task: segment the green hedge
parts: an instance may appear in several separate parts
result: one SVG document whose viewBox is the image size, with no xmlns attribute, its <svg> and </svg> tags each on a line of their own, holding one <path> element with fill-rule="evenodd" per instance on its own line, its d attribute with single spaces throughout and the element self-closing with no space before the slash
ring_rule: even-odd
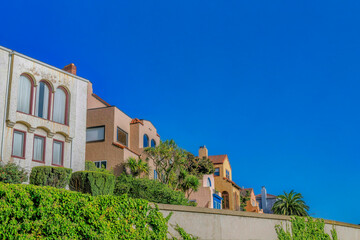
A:
<svg viewBox="0 0 360 240">
<path fill-rule="evenodd" d="M 114 191 L 115 181 L 115 177 L 114 175 L 102 172 L 86 171 L 79 171 L 73 173 L 70 180 L 69 187 L 71 190 L 80 192 L 84 193 L 88 193 L 94 196 L 101 195 L 112 195 Z"/>
<path fill-rule="evenodd" d="M 0 183 L 0 239 L 167 239 L 168 228 L 167 224 L 170 216 L 164 218 L 161 212 L 156 208 L 151 208 L 146 200 L 136 199 L 132 199 L 125 195 L 120 197 L 114 196 L 93 196 L 63 189 L 58 189 L 51 187 L 43 187 L 31 185 L 9 184 Z"/>
<path fill-rule="evenodd" d="M 65 188 L 69 183 L 70 176 L 72 171 L 72 169 L 61 167 L 41 166 L 37 166 L 39 167 L 33 167 L 30 176 L 30 184 L 42 186 L 50 186 L 58 188 Z"/>
<path fill-rule="evenodd" d="M 0 182 L 9 183 L 16 183 L 14 184 L 25 182 L 28 180 L 27 172 L 22 168 L 14 163 L 8 163 L 6 164 L 0 163 Z"/>
<path fill-rule="evenodd" d="M 189 202 L 185 196 L 183 192 L 173 190 L 167 185 L 157 181 L 144 178 L 136 178 L 123 174 L 116 179 L 114 195 L 118 195 L 127 194 L 131 197 L 136 198 L 140 198 L 145 199 L 151 202 L 158 203 L 178 205 L 194 205 L 194 203 Z"/>
</svg>

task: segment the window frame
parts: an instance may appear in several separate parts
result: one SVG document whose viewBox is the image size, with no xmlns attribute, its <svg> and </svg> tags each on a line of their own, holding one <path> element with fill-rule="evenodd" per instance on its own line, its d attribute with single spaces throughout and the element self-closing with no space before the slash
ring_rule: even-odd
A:
<svg viewBox="0 0 360 240">
<path fill-rule="evenodd" d="M 230 209 L 230 195 L 227 191 L 223 191 L 221 195 L 223 196 L 221 196 L 223 199 L 222 204 L 223 202 L 222 209 Z"/>
<path fill-rule="evenodd" d="M 230 171 L 226 169 L 226 178 L 230 180 Z"/>
<path fill-rule="evenodd" d="M 143 148 L 145 148 L 149 147 L 149 140 L 150 142 L 149 136 L 145 133 L 143 136 Z M 146 135 L 147 139 L 147 145 L 146 147 L 144 143 L 146 142 L 144 140 Z"/>
<path fill-rule="evenodd" d="M 34 113 L 33 115 L 42 119 L 51 120 L 52 115 L 51 112 L 52 100 L 53 90 L 51 84 L 49 83 L 45 80 L 41 80 L 37 86 L 36 85 L 36 89 L 35 94 L 36 94 L 34 104 L 35 102 L 34 107 L 35 105 Z M 37 100 L 37 91 L 40 84 L 41 83 L 42 83 L 46 84 L 49 90 L 48 110 L 47 118 L 41 117 L 36 115 L 36 106 L 39 100 L 38 98 Z"/>
<path fill-rule="evenodd" d="M 28 113 L 21 111 L 18 110 L 18 106 L 16 106 L 16 111 L 20 113 L 31 115 L 34 115 L 32 114 L 33 108 L 33 97 L 35 85 L 35 82 L 32 76 L 26 73 L 23 73 L 19 75 L 21 76 L 19 77 L 23 76 L 29 79 L 29 80 L 31 84 L 29 106 L 29 113 Z M 21 83 L 19 83 L 17 91 L 19 91 L 20 86 L 20 84 Z M 17 93 L 19 96 L 19 92 Z M 20 80 L 18 81 L 20 82 Z M 17 97 L 19 97 L 18 95 Z"/>
<path fill-rule="evenodd" d="M 214 172 L 214 176 L 220 176 L 220 168 L 218 167 L 216 168 L 215 168 Z M 218 172 L 215 171 L 218 170 Z M 216 174 L 217 173 L 219 174 Z"/>
<path fill-rule="evenodd" d="M 52 154 L 52 161 L 51 165 L 56 166 L 63 167 L 64 165 L 64 152 L 65 142 L 57 139 L 53 139 Z M 54 143 L 57 142 L 58 142 L 62 144 L 62 152 L 61 165 L 56 164 L 55 165 L 53 161 L 54 159 Z"/>
<path fill-rule="evenodd" d="M 105 169 L 107 169 L 107 160 L 101 160 L 99 161 L 94 161 L 95 166 L 100 169 L 102 169 L 101 166 L 102 168 L 102 163 L 105 162 L 105 166 L 106 164 Z M 100 168 L 96 166 L 96 163 L 100 163 Z"/>
<path fill-rule="evenodd" d="M 121 128 L 117 126 L 116 135 L 116 141 L 121 144 L 127 147 L 128 145 L 128 133 Z M 124 133 L 125 133 L 126 137 L 126 144 L 124 144 L 120 142 L 119 141 L 119 130 Z"/>
<path fill-rule="evenodd" d="M 32 161 L 41 163 L 45 163 L 45 159 L 46 147 L 46 137 L 41 135 L 35 134 L 34 133 L 33 144 L 33 154 L 32 152 L 33 158 L 32 156 Z M 43 151 L 42 155 L 43 161 L 38 160 L 34 159 L 35 147 L 35 139 L 36 137 L 41 138 L 43 138 L 44 142 L 43 143 Z"/>
<path fill-rule="evenodd" d="M 210 177 L 208 177 L 207 180 L 207 187 L 212 187 L 212 185 Z"/>
<path fill-rule="evenodd" d="M 65 107 L 65 116 L 64 123 L 60 123 L 56 121 L 53 120 L 53 117 L 55 108 L 54 103 L 55 105 L 55 97 L 56 91 L 53 94 L 54 97 L 53 98 L 54 100 L 52 104 L 52 116 L 51 118 L 53 122 L 64 125 L 69 126 L 69 99 L 70 95 L 68 91 L 65 87 L 61 86 L 60 86 L 55 89 L 57 90 L 59 89 L 63 90 L 66 96 Z"/>
<path fill-rule="evenodd" d="M 156 146 L 156 141 L 153 139 L 151 139 L 150 143 L 150 147 L 155 148 Z M 153 144 L 152 143 L 154 143 L 154 147 Z"/>
<path fill-rule="evenodd" d="M 21 130 L 17 129 L 14 128 L 13 132 L 12 147 L 11 153 L 11 157 L 23 159 L 25 159 L 26 151 L 25 153 L 26 149 L 26 131 Z M 20 156 L 13 155 L 14 145 L 14 138 L 15 132 L 20 132 L 24 134 L 23 145 L 23 156 L 20 157 Z"/>
<path fill-rule="evenodd" d="M 106 127 L 105 125 L 101 125 L 99 126 L 88 127 L 87 126 L 86 131 L 89 129 L 95 128 L 99 128 L 103 127 L 104 129 L 104 138 L 105 139 L 101 140 L 87 141 L 86 139 L 86 135 L 85 137 L 86 143 L 102 142 L 104 142 L 106 137 L 106 133 L 105 129 L 106 131 Z"/>
</svg>

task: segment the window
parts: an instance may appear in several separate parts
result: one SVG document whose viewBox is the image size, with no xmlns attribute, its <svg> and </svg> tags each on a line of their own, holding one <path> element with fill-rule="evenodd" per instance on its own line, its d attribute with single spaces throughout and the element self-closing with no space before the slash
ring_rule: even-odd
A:
<svg viewBox="0 0 360 240">
<path fill-rule="evenodd" d="M 44 162 L 45 156 L 45 140 L 46 138 L 42 136 L 34 135 L 34 143 L 33 156 L 33 160 L 36 161 Z"/>
<path fill-rule="evenodd" d="M 156 147 L 156 143 L 154 139 L 152 139 L 151 142 L 151 147 L 154 148 Z"/>
<path fill-rule="evenodd" d="M 25 148 L 26 132 L 18 130 L 14 130 L 13 137 L 13 141 L 12 156 L 15 157 L 24 158 L 25 156 Z"/>
<path fill-rule="evenodd" d="M 211 181 L 209 177 L 207 180 L 207 187 L 211 187 Z"/>
<path fill-rule="evenodd" d="M 149 146 L 149 137 L 145 134 L 144 133 L 143 140 L 143 146 L 144 148 Z"/>
<path fill-rule="evenodd" d="M 127 146 L 128 144 L 128 136 L 127 132 L 126 132 L 118 127 L 117 130 L 117 141 L 123 145 Z"/>
<path fill-rule="evenodd" d="M 158 176 L 157 172 L 158 171 L 154 170 L 154 179 L 157 180 Z"/>
<path fill-rule="evenodd" d="M 53 121 L 63 124 L 67 124 L 68 112 L 67 114 L 68 108 L 68 96 L 66 90 L 61 87 L 56 90 L 54 98 L 53 118 Z"/>
<path fill-rule="evenodd" d="M 21 75 L 20 78 L 18 92 L 17 107 L 17 111 L 19 111 L 27 114 L 31 114 L 31 107 L 32 95 L 33 83 L 31 79 L 27 76 L 25 75 Z"/>
<path fill-rule="evenodd" d="M 100 141 L 104 141 L 105 133 L 105 126 L 101 126 L 97 127 L 93 127 L 87 128 L 86 133 L 86 142 L 93 142 Z"/>
<path fill-rule="evenodd" d="M 230 174 L 228 170 L 226 170 L 226 178 L 230 180 Z"/>
<path fill-rule="evenodd" d="M 36 102 L 35 111 L 35 115 L 42 118 L 49 119 L 50 93 L 49 87 L 45 82 L 41 81 L 37 87 L 36 96 Z"/>
<path fill-rule="evenodd" d="M 214 175 L 215 176 L 220 176 L 220 169 L 219 168 L 215 168 Z"/>
<path fill-rule="evenodd" d="M 223 193 L 222 191 L 223 204 L 222 208 L 225 209 L 229 209 L 229 196 L 228 192 L 224 191 Z"/>
<path fill-rule="evenodd" d="M 52 164 L 55 165 L 62 166 L 63 164 L 63 142 L 56 140 L 54 140 L 53 145 L 53 157 Z"/>
<path fill-rule="evenodd" d="M 99 168 L 101 168 L 106 169 L 107 167 L 107 161 L 105 160 L 101 161 L 96 161 L 94 162 L 96 167 Z"/>
</svg>

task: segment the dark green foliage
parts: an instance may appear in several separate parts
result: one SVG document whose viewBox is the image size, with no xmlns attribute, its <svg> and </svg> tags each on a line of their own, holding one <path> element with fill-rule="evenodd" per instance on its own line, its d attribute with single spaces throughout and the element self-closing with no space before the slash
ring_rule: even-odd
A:
<svg viewBox="0 0 360 240">
<path fill-rule="evenodd" d="M 167 239 L 168 228 L 167 224 L 170 216 L 165 218 L 157 208 L 152 208 L 146 200 L 138 199 L 132 199 L 125 195 L 119 197 L 115 196 L 93 196 L 56 188 L 30 185 L 6 184 L 0 182 L 0 239 Z"/>
<path fill-rule="evenodd" d="M 188 233 L 182 228 L 178 225 L 176 225 L 174 229 L 178 232 L 181 237 L 181 239 L 186 240 L 195 240 L 199 239 L 199 238 L 192 235 Z"/>
<path fill-rule="evenodd" d="M 1 164 L 0 167 L 0 182 L 9 183 L 13 183 L 18 184 L 24 182 L 25 182 L 29 179 L 28 178 L 26 171 L 14 163 L 8 163 L 6 164 Z"/>
<path fill-rule="evenodd" d="M 173 190 L 165 184 L 158 181 L 142 178 L 136 178 L 122 174 L 116 180 L 116 184 L 114 192 L 114 195 L 118 195 L 127 194 L 131 197 L 136 198 L 140 198 L 145 199 L 151 202 L 158 203 L 180 205 L 193 205 L 193 203 L 189 203 L 183 192 Z"/>
<path fill-rule="evenodd" d="M 302 195 L 301 193 L 297 193 L 292 190 L 288 193 L 284 192 L 284 195 L 279 195 L 276 202 L 274 204 L 272 208 L 272 211 L 276 214 L 284 215 L 297 216 L 308 216 L 308 214 L 309 206 L 306 205 Z"/>
<path fill-rule="evenodd" d="M 325 224 L 322 219 L 314 219 L 310 217 L 305 218 L 299 217 L 291 217 L 291 230 L 287 225 L 285 231 L 281 225 L 276 225 L 275 228 L 278 238 L 278 240 L 304 240 L 302 239 L 311 240 L 338 240 L 336 230 L 333 228 L 331 231 L 331 238 L 329 234 L 325 233 L 324 228 Z"/>
<path fill-rule="evenodd" d="M 247 203 L 250 199 L 250 194 L 251 194 L 249 190 L 243 190 L 241 191 L 240 204 L 240 209 L 241 211 L 245 211 L 246 206 L 247 208 Z"/>
<path fill-rule="evenodd" d="M 129 175 L 130 174 L 134 177 L 139 177 L 142 175 L 148 175 L 149 171 L 149 167 L 148 163 L 140 158 L 137 159 L 133 157 L 129 157 L 127 160 L 127 162 L 125 164 L 125 170 L 127 167 L 130 171 Z"/>
<path fill-rule="evenodd" d="M 50 186 L 58 188 L 65 188 L 67 184 L 68 185 L 72 169 L 61 167 L 41 166 L 37 166 L 39 167 L 33 167 L 30 176 L 30 184 L 41 186 Z"/>
<path fill-rule="evenodd" d="M 115 176 L 104 172 L 86 171 L 79 171 L 72 174 L 70 180 L 69 187 L 71 190 L 80 192 L 84 193 L 88 193 L 94 196 L 101 195 L 112 195 L 114 191 L 115 181 Z"/>
<path fill-rule="evenodd" d="M 207 174 L 213 174 L 215 170 L 214 166 L 210 159 L 203 157 L 205 158 L 200 158 L 196 157 L 191 153 L 190 152 L 186 152 L 186 158 L 185 167 L 188 172 L 193 175 L 200 177 Z"/>
</svg>

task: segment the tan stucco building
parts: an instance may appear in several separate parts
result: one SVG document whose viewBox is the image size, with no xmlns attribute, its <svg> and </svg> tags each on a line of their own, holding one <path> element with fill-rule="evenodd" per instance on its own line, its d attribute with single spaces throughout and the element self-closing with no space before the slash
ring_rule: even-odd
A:
<svg viewBox="0 0 360 240">
<path fill-rule="evenodd" d="M 199 148 L 199 157 L 201 158 L 205 157 L 210 159 L 214 165 L 215 169 L 214 177 L 215 181 L 215 189 L 220 192 L 223 199 L 222 204 L 222 209 L 227 209 L 239 211 L 240 209 L 240 192 L 241 188 L 237 184 L 232 181 L 232 171 L 230 163 L 227 155 L 218 155 L 208 156 L 208 149 L 204 146 Z"/>
<path fill-rule="evenodd" d="M 263 210 L 259 208 L 259 203 L 256 199 L 253 188 L 245 188 L 241 190 L 241 197 L 246 197 L 248 191 L 249 193 L 249 199 L 246 203 L 246 206 L 244 210 L 248 212 L 263 213 Z"/>
<path fill-rule="evenodd" d="M 68 167 L 76 171 L 84 169 L 85 153 L 85 142 L 87 90 L 88 80 L 76 75 L 76 68 L 74 64 L 70 64 L 63 69 L 59 69 L 29 57 L 6 48 L 0 47 L 0 131 L 1 159 L 2 163 L 13 162 L 30 171 L 33 166 L 51 165 Z"/>
<path fill-rule="evenodd" d="M 98 167 L 103 166 L 110 170 L 112 169 L 115 175 L 119 175 L 123 171 L 126 160 L 131 157 L 147 159 L 142 150 L 146 147 L 155 146 L 160 143 L 160 137 L 157 132 L 157 130 L 150 121 L 130 117 L 115 106 L 111 105 L 93 93 L 92 83 L 89 83 L 88 92 L 87 128 L 86 160 L 95 162 Z M 155 177 L 152 169 L 149 174 L 151 178 Z M 152 163 L 149 162 L 150 168 L 154 169 Z"/>
<path fill-rule="evenodd" d="M 202 179 L 200 179 L 200 186 L 198 190 L 198 191 L 192 193 L 189 197 L 190 201 L 196 202 L 197 206 L 198 207 L 211 208 L 220 209 L 222 208 L 221 203 L 222 202 L 221 193 L 217 192 L 215 189 L 215 180 L 213 175 L 211 174 L 207 174 L 209 175 L 203 175 Z"/>
</svg>

